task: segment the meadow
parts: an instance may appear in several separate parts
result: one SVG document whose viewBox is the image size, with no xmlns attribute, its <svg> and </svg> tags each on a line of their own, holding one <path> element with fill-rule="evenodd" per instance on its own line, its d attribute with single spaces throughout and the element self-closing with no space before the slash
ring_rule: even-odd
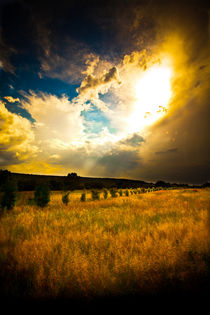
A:
<svg viewBox="0 0 210 315">
<path fill-rule="evenodd" d="M 103 199 L 103 193 L 100 194 L 101 200 L 91 200 L 90 192 L 87 192 L 87 199 L 84 203 L 80 201 L 81 191 L 70 192 L 70 201 L 68 205 L 62 204 L 62 192 L 52 192 L 49 204 L 43 209 L 29 203 L 34 192 L 19 192 L 19 199 L 14 209 L 1 214 L 0 223 L 0 295 L 7 297 L 14 297 L 40 299 L 65 297 L 69 298 L 76 297 L 87 298 L 128 294 L 154 295 L 163 292 L 173 293 L 177 290 L 183 293 L 194 291 L 205 293 L 209 288 L 210 237 L 209 233 L 210 219 L 209 213 L 210 189 L 179 189 L 175 190 L 162 190 L 146 193 L 119 196 L 114 198 Z"/>
</svg>

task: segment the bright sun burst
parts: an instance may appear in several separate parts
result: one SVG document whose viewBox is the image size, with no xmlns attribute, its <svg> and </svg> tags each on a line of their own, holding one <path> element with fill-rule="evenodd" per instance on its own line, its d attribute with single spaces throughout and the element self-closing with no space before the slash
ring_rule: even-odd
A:
<svg viewBox="0 0 210 315">
<path fill-rule="evenodd" d="M 149 69 L 144 73 L 140 79 L 138 79 L 135 87 L 136 97 L 136 101 L 134 105 L 134 110 L 132 114 L 129 118 L 131 125 L 132 131 L 138 131 L 146 126 L 150 125 L 163 116 L 167 112 L 167 108 L 169 100 L 172 94 L 170 81 L 172 73 L 170 66 L 156 65 Z"/>
</svg>

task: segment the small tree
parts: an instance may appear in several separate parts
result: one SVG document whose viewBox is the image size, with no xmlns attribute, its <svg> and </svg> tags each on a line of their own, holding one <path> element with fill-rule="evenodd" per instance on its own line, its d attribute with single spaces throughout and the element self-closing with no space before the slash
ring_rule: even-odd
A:
<svg viewBox="0 0 210 315">
<path fill-rule="evenodd" d="M 86 200 L 86 193 L 84 191 L 81 195 L 80 201 L 81 200 L 83 202 L 87 201 Z"/>
<path fill-rule="evenodd" d="M 129 196 L 129 190 L 128 189 L 125 191 L 125 195 L 128 196 Z"/>
<path fill-rule="evenodd" d="M 121 197 L 123 193 L 121 189 L 119 190 L 119 194 Z"/>
<path fill-rule="evenodd" d="M 35 190 L 34 197 L 35 204 L 43 208 L 44 207 L 49 203 L 50 199 L 50 190 L 47 184 L 41 184 L 37 186 L 36 186 Z"/>
<path fill-rule="evenodd" d="M 103 192 L 104 199 L 107 199 L 108 197 L 108 192 L 105 188 Z"/>
<path fill-rule="evenodd" d="M 117 197 L 117 193 L 116 189 L 112 188 L 110 191 L 111 197 Z"/>
<path fill-rule="evenodd" d="M 94 190 L 91 191 L 92 196 L 92 200 L 100 200 L 100 193 L 98 191 Z"/>
<path fill-rule="evenodd" d="M 2 187 L 3 195 L 1 201 L 1 206 L 4 210 L 5 207 L 7 210 L 13 209 L 15 205 L 17 198 L 17 187 L 16 183 L 15 183 L 11 181 L 7 181 Z"/>
<path fill-rule="evenodd" d="M 73 179 L 79 178 L 78 177 L 77 173 L 68 173 L 67 177 Z"/>
<path fill-rule="evenodd" d="M 71 193 L 68 192 L 66 193 L 62 196 L 62 202 L 67 206 L 70 200 L 69 199 L 69 194 Z"/>
</svg>

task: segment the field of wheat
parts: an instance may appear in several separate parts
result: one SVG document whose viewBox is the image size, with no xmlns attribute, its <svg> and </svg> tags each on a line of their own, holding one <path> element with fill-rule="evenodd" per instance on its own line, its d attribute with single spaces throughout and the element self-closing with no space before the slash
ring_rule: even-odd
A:
<svg viewBox="0 0 210 315">
<path fill-rule="evenodd" d="M 70 193 L 70 201 L 67 206 L 62 203 L 62 192 L 52 192 L 50 203 L 43 209 L 29 203 L 29 199 L 33 196 L 32 192 L 22 192 L 14 209 L 3 213 L 0 219 L 0 266 L 1 294 L 5 296 L 43 298 L 64 296 L 69 297 L 79 296 L 83 297 L 100 296 L 129 293 L 154 294 L 163 289 L 172 290 L 176 287 L 185 292 L 195 285 L 208 286 L 209 273 L 210 241 L 209 229 L 210 221 L 209 216 L 210 190 L 206 189 L 179 189 L 175 190 L 158 191 L 121 197 L 104 199 L 101 192 L 101 200 L 91 201 L 90 191 L 85 202 L 80 202 L 80 191 Z"/>
</svg>

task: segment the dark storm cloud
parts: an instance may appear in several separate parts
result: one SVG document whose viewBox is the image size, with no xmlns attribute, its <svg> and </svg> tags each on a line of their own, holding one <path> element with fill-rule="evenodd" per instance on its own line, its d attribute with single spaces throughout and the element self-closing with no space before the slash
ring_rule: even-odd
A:
<svg viewBox="0 0 210 315">
<path fill-rule="evenodd" d="M 37 43 L 39 47 L 39 59 L 41 63 L 41 70 L 40 75 L 46 75 L 53 78 L 58 78 L 73 83 L 77 83 L 84 78 L 84 72 L 86 65 L 86 61 L 91 54 L 103 58 L 112 63 L 117 63 L 123 56 L 139 46 L 133 37 L 133 33 L 137 34 L 141 31 L 141 38 L 145 32 L 146 28 L 145 22 L 135 30 L 131 27 L 135 13 L 133 1 L 61 1 L 58 6 L 53 6 L 48 10 L 41 6 L 41 12 L 38 4 L 35 5 L 33 20 L 36 31 Z M 116 76 L 116 68 L 112 67 L 104 80 L 110 81 L 110 77 Z M 151 36 L 149 37 L 151 42 Z"/>
<path fill-rule="evenodd" d="M 174 21 L 174 16 L 185 15 L 187 3 L 190 9 L 189 16 L 192 12 L 191 7 L 200 11 L 205 11 L 206 7 L 202 5 L 202 1 L 176 1 L 174 5 L 170 5 L 165 1 L 135 1 L 131 0 L 125 1 L 66 1 L 60 0 L 59 2 L 34 0 L 26 1 L 4 1 L 1 7 L 1 22 L 4 40 L 8 41 L 9 47 L 15 48 L 19 53 L 24 51 L 29 52 L 37 45 L 35 51 L 39 51 L 41 60 L 46 68 L 47 59 L 49 56 L 49 68 L 53 69 L 53 63 L 61 61 L 61 66 L 64 61 L 68 61 L 69 54 L 69 64 L 74 63 L 78 59 L 82 62 L 81 56 L 78 52 L 84 50 L 84 54 L 91 51 L 96 54 L 105 55 L 112 60 L 116 57 L 122 56 L 126 53 L 130 53 L 136 49 L 145 48 L 154 43 L 158 33 L 156 26 L 158 20 L 163 19 Z M 183 19 L 179 21 L 183 24 Z M 58 74 L 58 69 L 54 71 Z M 172 19 L 169 18 L 173 15 Z"/>
<path fill-rule="evenodd" d="M 57 78 L 70 83 L 77 84 L 81 81 L 84 76 L 82 73 L 86 67 L 86 63 L 85 63 L 87 59 L 90 54 L 90 50 L 82 44 L 72 40 L 68 39 L 65 41 L 65 45 L 63 42 L 62 52 L 59 52 L 58 46 L 53 48 L 53 47 L 45 49 L 44 53 L 40 54 L 39 59 L 41 64 L 41 68 L 39 73 L 40 77 L 45 76 L 52 78 Z"/>
<path fill-rule="evenodd" d="M 132 172 L 134 178 L 136 177 L 135 176 L 132 171 L 141 166 L 141 163 L 138 152 L 137 150 L 127 151 L 129 150 L 117 149 L 113 149 L 113 150 L 104 155 L 102 158 L 98 159 L 98 164 L 104 167 L 104 175 L 107 174 L 107 176 L 121 176 L 125 175 L 130 176 Z"/>
<path fill-rule="evenodd" d="M 209 120 L 210 114 L 209 99 L 206 94 L 204 99 L 200 103 L 200 99 L 191 100 L 186 107 L 180 109 L 176 115 L 158 125 L 151 128 L 151 136 L 147 138 L 148 150 L 144 155 L 146 162 L 143 167 L 137 171 L 139 177 L 150 178 L 150 180 L 154 180 L 158 178 L 162 178 L 168 181 L 175 181 L 201 184 L 210 180 L 210 166 L 209 127 Z M 174 145 L 175 147 L 171 149 L 156 151 L 157 147 L 162 148 Z"/>
<path fill-rule="evenodd" d="M 17 157 L 15 153 L 10 151 L 5 151 L 5 150 L 4 146 L 2 149 L 0 146 L 0 167 L 6 167 L 10 165 L 18 164 L 22 163 L 21 162 Z"/>
<path fill-rule="evenodd" d="M 167 153 L 171 154 L 169 153 L 175 153 L 179 150 L 176 148 L 172 148 L 174 149 L 169 149 L 165 151 L 161 151 L 155 152 L 156 155 L 165 154 L 169 154 Z"/>
<path fill-rule="evenodd" d="M 46 73 L 49 77 L 62 79 L 70 81 L 77 81 L 81 78 L 82 62 L 85 70 L 85 61 L 87 54 L 90 54 L 90 50 L 85 43 L 80 41 L 75 34 L 77 29 L 76 25 L 71 25 L 69 18 L 68 11 L 72 15 L 76 12 L 71 2 L 60 1 L 58 5 L 50 1 L 27 1 L 22 1 L 4 2 L 0 7 L 1 13 L 0 46 L 1 58 L 0 60 L 4 67 L 5 71 L 14 72 L 15 68 L 21 68 L 28 69 L 39 60 L 40 64 L 36 69 L 41 74 Z"/>
<path fill-rule="evenodd" d="M 0 27 L 0 69 L 2 68 L 3 70 L 7 72 L 14 73 L 14 66 L 11 64 L 10 59 L 10 58 L 13 53 L 15 53 L 15 49 L 11 47 L 8 46 L 5 42 L 2 35 L 2 30 Z"/>
<path fill-rule="evenodd" d="M 4 1 L 0 8 L 1 12 L 1 16 L 2 40 L 0 41 L 2 60 L 4 64 L 5 71 L 13 71 L 20 61 L 26 66 L 30 56 L 30 62 L 33 58 L 37 58 L 40 62 L 40 76 L 45 75 L 62 79 L 78 83 L 82 76 L 81 74 L 85 68 L 85 63 L 88 54 L 94 54 L 103 57 L 112 62 L 118 60 L 125 54 L 137 47 L 135 38 L 141 30 L 141 38 L 148 27 L 146 21 L 142 24 L 140 22 L 137 28 L 133 26 L 133 21 L 135 17 L 135 1 L 66 1 L 60 0 L 59 2 L 34 0 L 18 1 Z M 15 51 L 17 58 L 13 57 Z M 144 0 L 139 3 L 145 3 Z"/>
</svg>

